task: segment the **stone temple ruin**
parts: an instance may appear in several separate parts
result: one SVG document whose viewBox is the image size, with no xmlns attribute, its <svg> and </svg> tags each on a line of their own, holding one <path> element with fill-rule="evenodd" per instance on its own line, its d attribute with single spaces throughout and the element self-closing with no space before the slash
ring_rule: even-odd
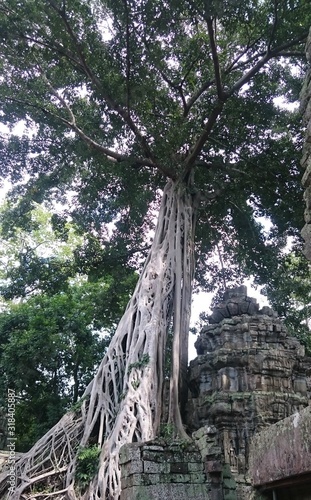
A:
<svg viewBox="0 0 311 500">
<path fill-rule="evenodd" d="M 311 492 L 311 476 L 305 468 L 311 460 L 303 457 L 311 451 L 311 439 L 303 449 L 296 450 L 300 458 L 300 467 L 287 467 L 285 477 L 273 471 L 275 456 L 268 449 L 274 435 L 282 435 L 282 427 L 277 422 L 286 422 L 285 428 L 295 421 L 309 427 L 311 437 L 311 423 L 309 403 L 311 384 L 311 359 L 305 357 L 304 348 L 296 338 L 289 336 L 284 325 L 275 312 L 268 307 L 260 309 L 255 299 L 248 297 L 246 287 L 242 286 L 225 292 L 224 301 L 214 309 L 207 326 L 203 328 L 196 342 L 198 357 L 189 364 L 189 394 L 186 419 L 187 429 L 193 438 L 192 444 L 172 442 L 167 436 L 150 443 L 136 443 L 123 447 L 121 457 L 122 479 L 122 500 L 156 499 L 164 497 L 168 500 L 245 500 L 258 499 L 307 500 L 311 495 L 304 497 L 304 490 Z M 282 496 L 277 496 L 283 485 L 282 480 L 291 481 L 301 474 L 305 482 L 298 496 L 285 496 L 284 489 Z M 287 439 L 283 438 L 282 442 L 274 444 L 287 459 L 288 466 L 295 444 L 286 450 Z M 270 429 L 270 438 L 261 434 L 265 429 Z M 303 409 L 306 416 L 301 419 L 297 417 Z M 275 434 L 273 423 L 279 426 Z M 299 447 L 304 439 L 300 436 Z M 262 471 L 261 463 L 267 466 Z M 304 428 L 303 435 L 308 431 Z"/>
<path fill-rule="evenodd" d="M 311 359 L 305 356 L 304 348 L 297 339 L 288 335 L 285 325 L 273 310 L 266 306 L 260 309 L 255 299 L 248 297 L 246 287 L 242 286 L 226 292 L 222 302 L 216 306 L 196 342 L 197 358 L 190 362 L 188 377 L 189 389 L 185 417 L 187 432 L 193 437 L 191 442 L 173 441 L 171 430 L 163 424 L 162 435 L 152 442 L 126 444 L 121 450 L 120 459 L 122 479 L 121 500 L 262 500 L 311 500 L 311 409 L 309 405 L 311 390 Z M 7 460 L 7 455 L 0 452 L 0 463 Z"/>
</svg>

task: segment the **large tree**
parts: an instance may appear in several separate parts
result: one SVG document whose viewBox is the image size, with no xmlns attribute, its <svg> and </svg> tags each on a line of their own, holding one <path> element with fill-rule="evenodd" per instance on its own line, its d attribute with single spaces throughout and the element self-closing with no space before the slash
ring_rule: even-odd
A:
<svg viewBox="0 0 311 500">
<path fill-rule="evenodd" d="M 15 137 L 3 142 L 3 176 L 10 176 L 17 185 L 11 196 L 12 204 L 7 216 L 8 231 L 13 230 L 18 217 L 26 225 L 30 200 L 67 200 L 71 217 L 97 237 L 101 244 L 129 254 L 143 242 L 143 233 L 152 227 L 155 211 L 162 195 L 154 238 L 136 288 L 95 377 L 86 390 L 79 409 L 68 414 L 35 445 L 17 465 L 18 484 L 13 497 L 17 499 L 45 485 L 59 498 L 118 498 L 120 492 L 119 449 L 125 442 L 149 440 L 158 433 L 161 419 L 164 363 L 168 330 L 172 327 L 173 338 L 168 421 L 175 426 L 176 435 L 186 437 L 180 412 L 185 396 L 185 377 L 187 366 L 187 343 L 196 246 L 199 276 L 203 277 L 202 263 L 214 248 L 234 256 L 238 266 L 266 280 L 275 265 L 282 239 L 287 234 L 296 234 L 302 219 L 297 151 L 301 138 L 296 115 L 276 107 L 274 100 L 277 95 L 294 102 L 298 96 L 299 78 L 303 65 L 303 49 L 311 19 L 308 0 L 208 1 L 121 0 L 107 1 L 7 0 L 1 7 L 1 65 L 3 74 L 0 84 L 3 122 L 11 126 L 22 120 L 29 128 L 29 134 L 21 138 Z M 99 467 L 91 481 L 78 489 L 79 449 L 95 442 L 100 449 Z M 275 232 L 267 238 L 256 218 L 261 215 L 271 216 Z M 105 234 L 108 222 L 114 222 L 113 235 Z"/>
</svg>

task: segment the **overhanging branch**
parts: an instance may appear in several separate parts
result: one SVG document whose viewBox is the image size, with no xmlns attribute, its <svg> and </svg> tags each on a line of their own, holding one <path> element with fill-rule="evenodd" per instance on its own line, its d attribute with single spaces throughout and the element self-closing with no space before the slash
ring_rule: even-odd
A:
<svg viewBox="0 0 311 500">
<path fill-rule="evenodd" d="M 118 162 L 122 162 L 131 161 L 131 157 L 127 155 L 123 155 L 100 144 L 91 138 L 80 129 L 76 124 L 74 117 L 72 113 L 73 121 L 71 121 L 53 112 L 45 107 L 41 105 L 36 104 L 26 100 L 22 100 L 17 98 L 10 97 L 9 100 L 23 106 L 35 108 L 45 114 L 51 116 L 56 119 L 75 132 L 88 146 L 97 151 L 103 154 L 107 157 Z M 148 159 L 144 158 L 135 158 L 135 165 L 147 166 L 161 170 L 162 167 L 159 165 L 154 165 L 152 161 Z"/>
<path fill-rule="evenodd" d="M 100 93 L 105 101 L 108 107 L 119 115 L 134 134 L 138 141 L 142 149 L 143 154 L 150 163 L 155 167 L 159 169 L 162 173 L 166 172 L 165 175 L 173 179 L 176 176 L 173 170 L 166 168 L 164 169 L 159 167 L 149 146 L 146 138 L 139 129 L 131 117 L 128 111 L 117 103 L 113 99 L 104 88 L 100 81 L 88 64 L 80 43 L 76 35 L 73 30 L 66 14 L 65 6 L 61 9 L 55 4 L 53 0 L 48 0 L 51 6 L 60 17 L 64 25 L 66 30 L 72 41 L 76 50 L 85 74 Z"/>
<path fill-rule="evenodd" d="M 126 16 L 126 94 L 127 92 L 126 101 L 127 110 L 129 117 L 130 115 L 130 103 L 131 97 L 130 99 L 131 94 L 130 87 L 130 75 L 131 71 L 130 52 L 130 39 L 129 18 L 129 10 L 127 2 L 127 0 L 123 0 Z"/>
<path fill-rule="evenodd" d="M 307 32 L 299 37 L 298 37 L 291 41 L 281 45 L 271 50 L 268 49 L 261 59 L 242 77 L 232 86 L 227 95 L 230 96 L 249 82 L 256 73 L 258 73 L 261 68 L 270 60 L 274 58 L 279 57 L 288 49 L 292 48 L 301 43 L 307 38 L 309 32 Z"/>
<path fill-rule="evenodd" d="M 278 17 L 278 8 L 277 10 L 278 4 L 278 0 L 274 0 L 274 19 L 270 37 L 268 44 L 268 51 L 272 50 L 271 49 L 271 46 L 275 37 L 276 29 L 277 31 Z"/>
<path fill-rule="evenodd" d="M 231 90 L 222 93 L 222 99 L 218 98 L 218 99 L 210 114 L 207 122 L 203 130 L 191 152 L 185 161 L 182 179 L 185 180 L 194 166 L 196 160 L 208 138 L 214 126 L 224 107 L 225 103 L 234 93 L 240 89 L 252 79 L 268 61 L 274 58 L 279 57 L 288 50 L 303 42 L 308 37 L 308 31 L 302 35 L 271 50 L 268 49 L 267 51 L 254 66 L 241 77 L 230 89 Z M 217 88 L 220 92 L 221 86 L 220 88 L 221 81 L 217 82 L 217 75 L 215 75 Z M 217 71 L 217 66 L 214 70 Z"/>
<path fill-rule="evenodd" d="M 210 132 L 212 131 L 213 127 L 221 113 L 223 109 L 226 99 L 222 100 L 218 99 L 218 100 L 212 111 L 204 128 L 202 133 L 198 139 L 189 156 L 187 157 L 182 178 L 185 180 L 193 167 L 195 163 L 195 161 L 202 149 L 209 136 Z"/>
</svg>

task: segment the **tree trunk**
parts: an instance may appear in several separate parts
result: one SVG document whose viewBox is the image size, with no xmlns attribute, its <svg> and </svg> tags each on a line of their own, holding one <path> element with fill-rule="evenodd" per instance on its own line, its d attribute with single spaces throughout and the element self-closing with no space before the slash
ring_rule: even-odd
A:
<svg viewBox="0 0 311 500">
<path fill-rule="evenodd" d="M 56 426 L 37 442 L 34 446 L 17 464 L 16 468 L 18 484 L 11 498 L 20 499 L 22 494 L 31 493 L 33 487 L 46 482 L 52 490 L 62 492 L 70 499 L 118 499 L 120 494 L 120 472 L 118 462 L 120 449 L 123 444 L 136 441 L 146 441 L 154 438 L 159 430 L 162 410 L 162 396 L 165 350 L 168 330 L 173 313 L 173 352 L 170 388 L 169 421 L 174 424 L 176 434 L 185 437 L 180 414 L 179 387 L 184 387 L 180 379 L 180 366 L 184 375 L 187 366 L 188 334 L 191 303 L 191 293 L 194 265 L 193 247 L 195 210 L 194 199 L 185 186 L 169 181 L 164 190 L 154 241 L 134 293 L 120 322 L 105 356 L 93 380 L 85 391 L 80 408 L 65 415 Z M 78 449 L 95 443 L 101 448 L 99 470 L 88 486 L 87 491 L 80 492 L 77 475 Z"/>
</svg>

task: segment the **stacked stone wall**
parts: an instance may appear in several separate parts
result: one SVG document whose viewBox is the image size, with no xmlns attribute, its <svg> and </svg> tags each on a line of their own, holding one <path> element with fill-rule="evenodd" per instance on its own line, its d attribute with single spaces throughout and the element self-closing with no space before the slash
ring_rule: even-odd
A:
<svg viewBox="0 0 311 500">
<path fill-rule="evenodd" d="M 170 443 L 160 439 L 154 442 L 144 443 L 136 443 L 124 446 L 121 450 L 120 458 L 121 472 L 121 485 L 122 489 L 121 500 L 149 500 L 162 498 L 166 500 L 207 500 L 206 481 L 204 466 L 200 452 L 195 444 L 186 442 Z"/>
</svg>

